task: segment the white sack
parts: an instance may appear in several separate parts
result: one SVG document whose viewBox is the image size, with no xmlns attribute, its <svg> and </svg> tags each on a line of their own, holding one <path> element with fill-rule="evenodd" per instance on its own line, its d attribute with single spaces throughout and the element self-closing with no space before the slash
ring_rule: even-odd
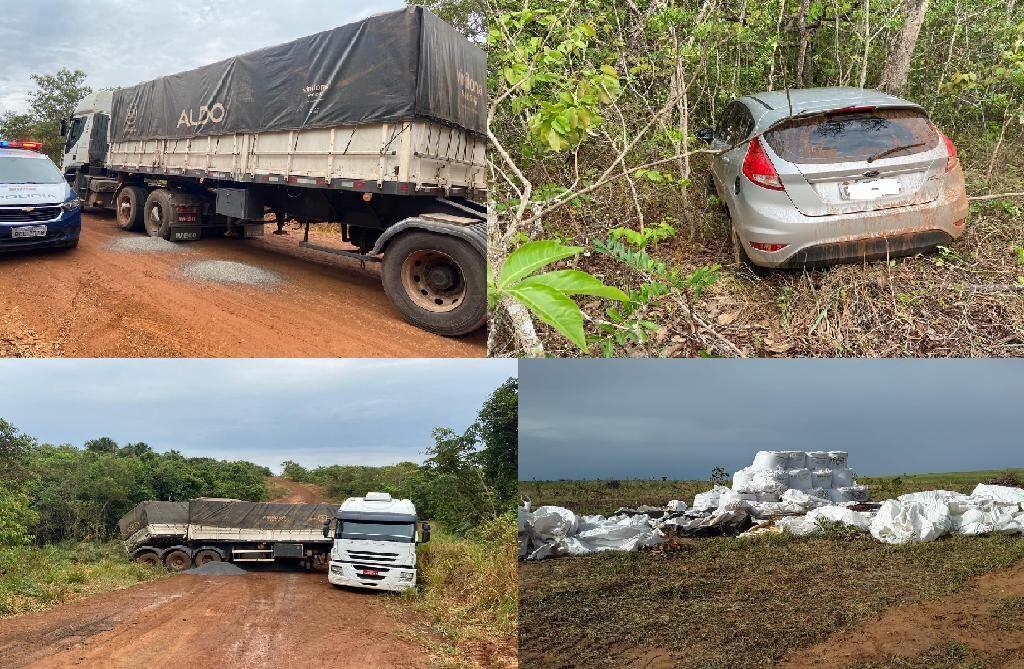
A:
<svg viewBox="0 0 1024 669">
<path fill-rule="evenodd" d="M 985 484 L 978 484 L 971 494 L 971 497 L 983 497 L 993 499 L 998 501 L 1016 503 L 1024 503 L 1024 489 L 1020 488 L 1005 486 Z"/>
<path fill-rule="evenodd" d="M 753 468 L 763 470 L 784 469 L 788 468 L 787 458 L 784 453 L 775 451 L 758 451 L 755 456 L 753 463 Z"/>
<path fill-rule="evenodd" d="M 830 469 L 819 469 L 811 472 L 812 488 L 815 489 L 829 490 L 833 487 L 832 470 Z"/>
<path fill-rule="evenodd" d="M 679 500 L 670 500 L 667 505 L 667 509 L 671 512 L 685 512 L 687 509 L 687 505 L 685 501 Z"/>
<path fill-rule="evenodd" d="M 652 528 L 645 522 L 642 527 L 637 522 L 630 521 L 619 524 L 604 526 L 582 532 L 564 541 L 570 555 L 584 555 L 598 552 L 611 551 L 635 551 L 642 547 L 652 546 L 665 542 L 664 535 L 658 530 Z"/>
<path fill-rule="evenodd" d="M 807 454 L 803 451 L 786 451 L 785 453 L 787 461 L 786 469 L 798 469 L 807 468 Z"/>
<path fill-rule="evenodd" d="M 529 522 L 532 535 L 542 540 L 562 538 L 576 534 L 578 530 L 578 518 L 575 513 L 562 507 L 552 506 L 543 506 L 534 511 Z"/>
<path fill-rule="evenodd" d="M 829 451 L 829 456 L 832 462 L 832 468 L 844 468 L 848 466 L 848 453 L 843 451 Z"/>
<path fill-rule="evenodd" d="M 702 493 L 695 494 L 694 502 L 692 508 L 698 511 L 710 511 L 718 508 L 721 495 L 730 490 L 723 486 L 715 485 L 712 490 Z"/>
<path fill-rule="evenodd" d="M 844 507 L 831 505 L 814 509 L 803 516 L 788 517 L 780 519 L 776 524 L 788 533 L 798 536 L 808 536 L 819 533 L 821 529 L 817 522 L 819 518 L 824 519 L 865 530 L 869 529 L 871 525 L 871 518 L 869 514 L 852 511 Z"/>
<path fill-rule="evenodd" d="M 836 488 L 840 488 L 854 486 L 853 471 L 850 467 L 832 467 L 832 483 L 831 487 Z"/>
<path fill-rule="evenodd" d="M 738 472 L 734 477 L 733 490 L 738 493 L 769 493 L 778 497 L 788 486 L 788 477 L 783 470 L 765 470 L 750 468 L 746 468 Z"/>
<path fill-rule="evenodd" d="M 788 472 L 788 484 L 789 488 L 793 489 L 806 491 L 812 489 L 812 476 L 810 470 L 805 468 L 799 469 L 790 469 Z"/>
<path fill-rule="evenodd" d="M 815 470 L 824 470 L 832 468 L 832 460 L 827 451 L 812 451 L 807 453 L 806 466 L 808 469 Z"/>
<path fill-rule="evenodd" d="M 945 501 L 936 497 L 929 499 L 922 493 L 914 493 L 925 501 L 917 501 L 885 500 L 870 526 L 871 536 L 885 543 L 896 544 L 931 541 L 950 531 L 952 524 L 948 507 Z"/>
</svg>

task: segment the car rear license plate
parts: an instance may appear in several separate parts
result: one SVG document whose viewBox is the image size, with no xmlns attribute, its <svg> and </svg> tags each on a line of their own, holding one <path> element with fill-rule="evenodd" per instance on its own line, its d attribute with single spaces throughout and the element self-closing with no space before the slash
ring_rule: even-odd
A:
<svg viewBox="0 0 1024 669">
<path fill-rule="evenodd" d="M 900 194 L 902 190 L 901 182 L 897 179 L 886 179 L 882 178 L 865 181 L 847 182 L 842 185 L 843 198 L 850 200 L 872 200 Z"/>
<path fill-rule="evenodd" d="M 33 226 L 28 226 L 12 228 L 12 238 L 27 238 L 46 237 L 48 229 L 46 225 L 37 225 Z"/>
<path fill-rule="evenodd" d="M 380 570 L 370 569 L 363 569 L 361 573 L 365 576 L 380 576 L 381 574 Z"/>
</svg>

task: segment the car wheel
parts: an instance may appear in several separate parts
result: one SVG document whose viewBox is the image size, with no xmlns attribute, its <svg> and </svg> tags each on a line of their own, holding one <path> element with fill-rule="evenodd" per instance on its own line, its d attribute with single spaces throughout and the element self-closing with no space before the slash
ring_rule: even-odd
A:
<svg viewBox="0 0 1024 669">
<path fill-rule="evenodd" d="M 73 240 L 66 243 L 65 248 L 69 250 L 78 248 L 79 243 L 79 239 L 77 238 Z"/>
<path fill-rule="evenodd" d="M 465 335 L 478 329 L 486 323 L 485 260 L 468 242 L 448 235 L 425 232 L 407 232 L 395 239 L 386 249 L 383 262 L 382 277 L 385 290 L 390 300 L 408 321 L 426 330 L 446 336 Z"/>
</svg>

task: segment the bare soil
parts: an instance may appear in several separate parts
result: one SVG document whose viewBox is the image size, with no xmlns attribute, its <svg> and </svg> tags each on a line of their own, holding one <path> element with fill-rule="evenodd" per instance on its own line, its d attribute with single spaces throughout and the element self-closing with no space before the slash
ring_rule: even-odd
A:
<svg viewBox="0 0 1024 669">
<path fill-rule="evenodd" d="M 364 669 L 426 669 L 430 660 L 423 649 L 404 637 L 395 618 L 386 613 L 383 594 L 336 589 L 328 584 L 325 573 L 277 572 L 254 572 L 241 577 L 223 578 L 180 575 L 93 597 L 40 613 L 15 617 L 0 622 L 0 666 L 10 669 L 65 669 L 76 667 L 111 669 L 153 669 L 207 666 L 228 669 L 273 669 L 287 667 L 322 667 Z"/>
<path fill-rule="evenodd" d="M 976 579 L 969 588 L 959 593 L 909 606 L 899 606 L 888 609 L 881 616 L 838 634 L 816 645 L 794 651 L 779 665 L 779 669 L 814 669 L 826 666 L 840 669 L 862 662 L 914 657 L 941 643 L 958 643 L 985 654 L 993 654 L 1005 659 L 1015 659 L 1021 663 L 1005 666 L 1024 666 L 1024 629 L 1008 629 L 992 619 L 1003 603 L 1012 598 L 1024 596 L 1024 562 L 1006 570 L 986 574 Z"/>
<path fill-rule="evenodd" d="M 298 482 L 282 477 L 268 477 L 268 484 L 271 494 L 276 496 L 269 502 L 294 504 L 301 503 L 321 503 L 327 501 L 326 495 L 320 487 L 315 484 Z"/>
<path fill-rule="evenodd" d="M 301 233 L 273 236 L 252 240 L 213 238 L 181 245 L 181 252 L 135 252 L 118 247 L 114 242 L 141 234 L 122 232 L 107 213 L 85 213 L 80 247 L 70 251 L 46 251 L 0 255 L 0 356 L 11 357 L 482 357 L 486 350 L 484 331 L 456 339 L 437 336 L 406 323 L 388 301 L 380 282 L 379 268 L 368 265 L 364 270 L 358 261 L 300 248 Z M 236 261 L 281 275 L 283 282 L 267 287 L 234 285 L 190 280 L 181 269 L 184 264 L 206 260 Z M 318 234 L 316 241 L 341 246 L 336 238 Z"/>
</svg>

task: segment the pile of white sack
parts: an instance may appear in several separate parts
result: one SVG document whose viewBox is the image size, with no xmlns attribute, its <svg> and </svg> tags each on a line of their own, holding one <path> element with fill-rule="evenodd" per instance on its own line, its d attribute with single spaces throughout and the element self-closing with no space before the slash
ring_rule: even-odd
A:
<svg viewBox="0 0 1024 669">
<path fill-rule="evenodd" d="M 582 516 L 559 506 L 543 506 L 531 512 L 528 502 L 519 509 L 520 558 L 539 559 L 557 555 L 582 555 L 605 551 L 632 551 L 666 542 L 668 536 L 689 537 L 740 535 L 748 531 L 772 529 L 806 537 L 823 531 L 824 522 L 837 523 L 870 532 L 875 539 L 890 544 L 931 541 L 947 534 L 975 535 L 997 533 L 1024 534 L 1024 488 L 979 484 L 970 495 L 940 490 L 908 494 L 878 503 L 868 503 L 868 488 L 855 483 L 844 452 L 761 451 L 755 458 L 754 465 L 736 472 L 731 489 L 722 485 L 696 495 L 692 507 L 680 500 L 672 500 L 664 507 L 623 508 L 610 517 L 596 515 Z"/>
</svg>

